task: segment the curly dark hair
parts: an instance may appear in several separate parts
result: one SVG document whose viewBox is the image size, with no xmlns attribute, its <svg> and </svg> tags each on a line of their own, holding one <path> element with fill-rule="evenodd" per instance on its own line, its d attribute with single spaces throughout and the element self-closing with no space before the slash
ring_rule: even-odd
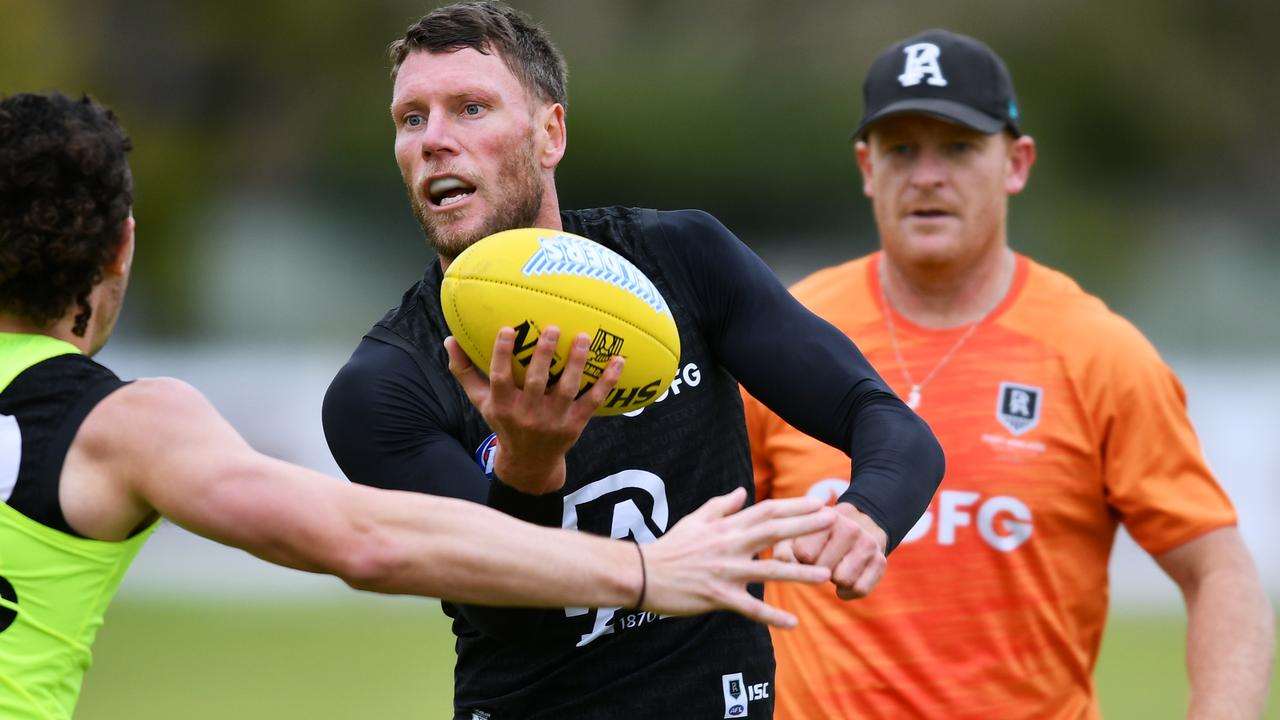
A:
<svg viewBox="0 0 1280 720">
<path fill-rule="evenodd" d="M 469 47 L 486 55 L 495 51 L 531 95 L 559 104 L 567 109 L 567 64 L 547 32 L 522 13 L 500 2 L 485 0 L 457 3 L 436 9 L 408 28 L 404 37 L 391 43 L 388 52 L 392 67 L 391 75 L 393 82 L 409 52 L 422 50 L 438 54 Z"/>
<path fill-rule="evenodd" d="M 44 95 L 23 93 L 0 99 L 0 228 L 0 309 L 47 329 L 64 316 L 74 303 L 80 307 L 72 329 L 78 337 L 85 334 L 91 313 L 88 298 L 93 287 L 101 281 L 103 268 L 114 258 L 122 240 L 121 228 L 133 205 L 133 179 L 125 156 L 133 146 L 112 112 L 86 96 L 76 101 L 59 93 Z"/>
</svg>

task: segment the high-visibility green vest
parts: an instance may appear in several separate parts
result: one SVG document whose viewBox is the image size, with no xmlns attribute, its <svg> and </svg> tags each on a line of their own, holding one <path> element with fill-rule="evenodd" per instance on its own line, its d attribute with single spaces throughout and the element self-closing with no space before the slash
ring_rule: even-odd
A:
<svg viewBox="0 0 1280 720">
<path fill-rule="evenodd" d="M 91 656 L 90 649 L 105 612 L 134 556 L 159 523 L 122 542 L 106 542 L 76 537 L 36 522 L 0 501 L 0 718 L 7 720 L 59 720 L 71 718 Z M 45 359 L 80 351 L 70 344 L 46 336 L 0 333 L 0 393 L 23 371 Z M 8 416 L 0 416 L 9 423 L 0 434 L 0 468 L 11 468 L 16 474 L 22 446 L 18 425 Z"/>
</svg>

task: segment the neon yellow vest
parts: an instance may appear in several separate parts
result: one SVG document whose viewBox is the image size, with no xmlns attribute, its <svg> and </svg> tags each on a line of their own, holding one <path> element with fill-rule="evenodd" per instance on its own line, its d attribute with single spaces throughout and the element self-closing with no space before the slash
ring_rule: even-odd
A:
<svg viewBox="0 0 1280 720">
<path fill-rule="evenodd" d="M 105 612 L 134 556 L 159 523 L 123 542 L 103 542 L 73 536 L 35 522 L 0 501 L 0 626 L 6 626 L 0 633 L 0 718 L 7 720 L 61 720 L 72 716 L 85 673 L 91 663 L 91 646 Z M 73 345 L 45 336 L 0 333 L 0 392 L 22 371 L 50 357 L 79 352 Z"/>
</svg>

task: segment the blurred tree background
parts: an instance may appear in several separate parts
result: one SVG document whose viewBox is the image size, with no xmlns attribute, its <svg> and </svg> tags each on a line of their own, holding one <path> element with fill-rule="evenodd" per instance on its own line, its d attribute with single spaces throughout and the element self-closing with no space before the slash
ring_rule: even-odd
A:
<svg viewBox="0 0 1280 720">
<path fill-rule="evenodd" d="M 1040 156 L 1029 190 L 1013 202 L 1012 241 L 1018 249 L 1067 271 L 1143 327 L 1161 347 L 1260 356 L 1280 340 L 1280 292 L 1272 276 L 1278 263 L 1280 95 L 1268 79 L 1279 67 L 1273 35 L 1280 22 L 1280 5 L 1271 1 L 1047 0 L 1038 3 L 725 0 L 514 0 L 552 32 L 570 64 L 569 152 L 558 173 L 563 207 L 609 204 L 704 208 L 719 216 L 790 282 L 820 265 L 869 251 L 877 241 L 847 139 L 861 109 L 860 81 L 869 60 L 890 43 L 926 27 L 944 27 L 981 37 L 1003 55 L 1014 73 L 1028 131 L 1039 142 Z M 87 92 L 115 109 L 134 139 L 140 250 L 123 337 L 181 343 L 200 339 L 353 342 L 420 272 L 430 255 L 411 216 L 393 159 L 386 44 L 434 4 L 399 0 L 339 1 L 0 0 L 0 92 L 44 91 Z"/>
</svg>

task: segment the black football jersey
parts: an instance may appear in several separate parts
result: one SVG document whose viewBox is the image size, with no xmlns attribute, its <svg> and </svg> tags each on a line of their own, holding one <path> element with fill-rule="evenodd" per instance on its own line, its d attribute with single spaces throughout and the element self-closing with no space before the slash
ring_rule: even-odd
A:
<svg viewBox="0 0 1280 720">
<path fill-rule="evenodd" d="M 448 371 L 442 341 L 449 333 L 438 302 L 442 272 L 436 263 L 365 339 L 331 386 L 323 408 L 326 433 L 338 463 L 352 480 L 377 486 L 410 489 L 482 501 L 525 520 L 644 543 L 652 541 L 709 499 L 739 487 L 754 488 L 738 383 L 814 436 L 860 455 L 876 472 L 852 486 L 848 497 L 885 527 L 896 544 L 926 507 L 941 474 L 940 459 L 912 447 L 937 448 L 926 427 L 897 399 L 846 337 L 796 303 L 757 257 L 712 217 L 702 212 L 606 208 L 562 213 L 564 230 L 597 241 L 627 258 L 652 280 L 674 315 L 682 344 L 674 383 L 652 405 L 624 415 L 594 418 L 567 456 L 567 481 L 559 493 L 532 498 L 505 487 L 491 477 L 495 437 Z M 767 628 L 731 612 L 691 617 L 666 617 L 627 608 L 510 609 L 445 604 L 457 635 L 456 718 L 547 718 L 772 717 L 774 660 Z M 875 406 L 876 423 L 857 424 L 858 414 Z"/>
</svg>

